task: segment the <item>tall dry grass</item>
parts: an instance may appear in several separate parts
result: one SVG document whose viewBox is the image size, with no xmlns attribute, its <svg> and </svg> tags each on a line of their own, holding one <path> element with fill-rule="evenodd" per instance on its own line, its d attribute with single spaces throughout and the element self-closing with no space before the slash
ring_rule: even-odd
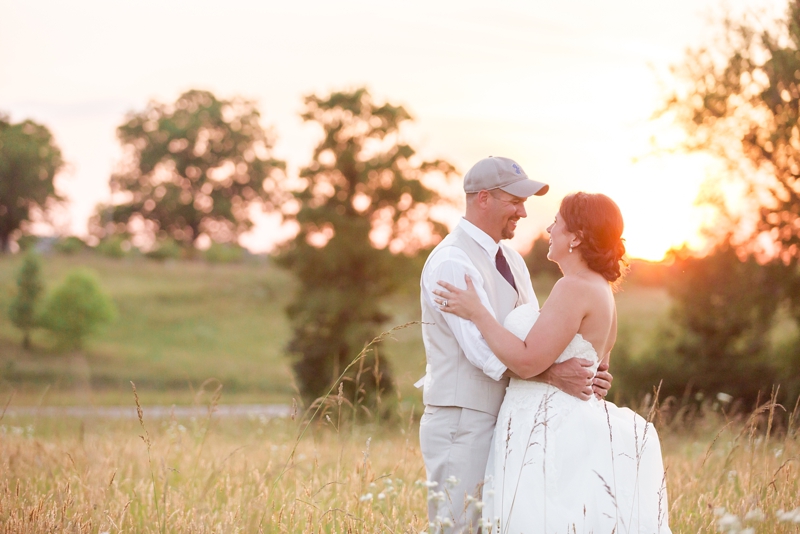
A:
<svg viewBox="0 0 800 534">
<path fill-rule="evenodd" d="M 309 424 L 300 414 L 293 419 L 217 419 L 211 399 L 206 417 L 184 420 L 149 420 L 145 401 L 140 421 L 90 421 L 4 417 L 0 422 L 0 532 L 423 532 L 428 531 L 424 466 L 418 449 L 417 414 L 400 406 L 394 422 L 355 424 L 335 410 Z M 768 430 L 770 414 L 779 409 L 769 404 L 746 417 L 730 418 L 710 407 L 695 416 L 690 426 L 676 419 L 660 428 L 667 472 L 671 526 L 674 533 L 716 532 L 791 533 L 800 531 L 800 446 L 795 417 L 791 426 Z"/>
</svg>

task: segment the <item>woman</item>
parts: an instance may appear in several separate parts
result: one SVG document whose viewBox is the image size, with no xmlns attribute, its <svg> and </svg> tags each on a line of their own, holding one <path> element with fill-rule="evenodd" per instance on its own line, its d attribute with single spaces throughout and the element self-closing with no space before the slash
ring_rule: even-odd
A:
<svg viewBox="0 0 800 534">
<path fill-rule="evenodd" d="M 616 312 L 612 286 L 621 276 L 625 249 L 621 236 L 624 224 L 618 206 L 602 194 L 575 193 L 564 198 L 553 224 L 547 229 L 550 234 L 549 260 L 557 262 L 563 273 L 540 312 L 533 304 L 516 307 L 501 326 L 482 305 L 468 277 L 466 291 L 442 282 L 443 290 L 434 291 L 443 310 L 474 322 L 497 357 L 514 373 L 498 417 L 483 490 L 483 522 L 492 532 L 561 533 L 669 533 L 665 479 L 659 442 L 654 427 L 632 411 L 597 398 L 582 401 L 549 385 L 525 379 L 538 375 L 554 363 L 577 357 L 607 363 L 617 335 Z"/>
</svg>

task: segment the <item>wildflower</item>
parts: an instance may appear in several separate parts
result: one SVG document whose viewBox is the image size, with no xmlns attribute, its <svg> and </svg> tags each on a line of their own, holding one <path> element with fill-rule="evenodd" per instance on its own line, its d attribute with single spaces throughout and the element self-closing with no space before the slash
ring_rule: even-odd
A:
<svg viewBox="0 0 800 534">
<path fill-rule="evenodd" d="M 482 501 L 477 501 L 474 505 L 477 510 L 480 511 L 484 507 L 485 503 Z"/>
<path fill-rule="evenodd" d="M 733 399 L 733 397 L 726 393 L 720 392 L 716 394 L 716 399 L 720 402 L 725 404 L 730 403 Z"/>
<path fill-rule="evenodd" d="M 422 484 L 428 488 L 433 488 L 438 486 L 438 482 L 434 481 L 426 481 Z"/>
<path fill-rule="evenodd" d="M 785 511 L 782 509 L 778 510 L 776 515 L 779 522 L 789 522 L 800 523 L 800 507 L 790 511 Z"/>
<path fill-rule="evenodd" d="M 445 482 L 448 486 L 452 488 L 458 485 L 459 481 L 456 477 L 451 475 L 451 476 L 447 478 Z"/>
<path fill-rule="evenodd" d="M 359 500 L 361 502 L 365 502 L 372 501 L 373 497 L 373 494 L 371 493 L 367 493 L 363 495 L 362 495 Z"/>
<path fill-rule="evenodd" d="M 440 523 L 443 527 L 448 528 L 450 528 L 454 526 L 454 525 L 453 521 L 449 518 L 443 518 Z"/>
<path fill-rule="evenodd" d="M 739 518 L 735 514 L 726 513 L 720 517 L 717 521 L 717 525 L 720 532 L 731 532 L 729 531 L 738 532 L 741 528 L 741 523 Z"/>
<path fill-rule="evenodd" d="M 737 474 L 737 472 L 736 470 L 732 470 L 728 472 L 727 475 L 728 480 L 732 480 L 736 478 Z"/>
<path fill-rule="evenodd" d="M 487 490 L 486 493 L 487 497 L 491 497 L 495 495 L 495 491 L 490 489 L 491 490 Z"/>
<path fill-rule="evenodd" d="M 370 490 L 371 489 L 374 489 L 378 486 L 373 482 L 372 481 L 369 485 Z"/>
<path fill-rule="evenodd" d="M 717 516 L 721 516 L 725 514 L 726 513 L 726 509 L 723 507 L 718 507 L 714 509 L 714 515 Z"/>
<path fill-rule="evenodd" d="M 386 497 L 385 493 L 381 492 L 382 493 L 379 493 L 377 497 L 379 501 L 380 500 L 384 500 Z"/>
<path fill-rule="evenodd" d="M 754 508 L 747 512 L 747 514 L 743 517 L 747 521 L 754 521 L 759 522 L 765 520 L 765 515 L 762 510 L 758 508 Z"/>
<path fill-rule="evenodd" d="M 435 491 L 431 491 L 428 496 L 428 500 L 437 501 L 444 501 L 446 498 L 444 491 L 437 492 Z"/>
</svg>

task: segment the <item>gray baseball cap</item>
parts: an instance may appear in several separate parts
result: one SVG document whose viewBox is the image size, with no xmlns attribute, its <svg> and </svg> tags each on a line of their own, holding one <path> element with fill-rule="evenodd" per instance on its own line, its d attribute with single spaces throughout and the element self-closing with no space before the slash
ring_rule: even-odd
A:
<svg viewBox="0 0 800 534">
<path fill-rule="evenodd" d="M 530 179 L 518 164 L 509 158 L 490 156 L 479 161 L 468 170 L 464 177 L 464 192 L 469 193 L 476 193 L 482 190 L 500 189 L 512 195 L 524 198 L 543 195 L 549 190 L 549 185 Z"/>
</svg>

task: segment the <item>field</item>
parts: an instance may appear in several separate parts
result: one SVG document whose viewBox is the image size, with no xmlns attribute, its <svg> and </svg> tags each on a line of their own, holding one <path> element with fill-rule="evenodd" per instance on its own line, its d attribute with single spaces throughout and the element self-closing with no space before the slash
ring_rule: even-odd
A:
<svg viewBox="0 0 800 534">
<path fill-rule="evenodd" d="M 156 263 L 140 258 L 114 260 L 87 256 L 47 256 L 43 271 L 50 288 L 73 266 L 93 268 L 119 309 L 119 320 L 89 342 L 82 352 L 59 355 L 43 332 L 36 333 L 31 354 L 20 350 L 20 334 L 0 313 L 0 453 L 0 532 L 427 532 L 425 477 L 417 437 L 421 398 L 412 385 L 425 369 L 418 325 L 398 331 L 383 347 L 396 372 L 399 399 L 389 420 L 352 424 L 352 412 L 334 403 L 329 416 L 311 424 L 300 406 L 291 418 L 231 418 L 215 414 L 216 403 L 291 403 L 296 398 L 289 363 L 281 351 L 290 334 L 283 312 L 295 281 L 264 259 L 233 265 L 211 265 L 199 262 Z M 788 427 L 770 428 L 770 408 L 754 415 L 726 413 L 710 403 L 697 412 L 673 419 L 656 419 L 663 442 L 673 532 L 787 533 L 800 531 L 800 439 L 795 416 Z M 670 304 L 665 292 L 660 288 L 629 286 L 618 297 L 620 330 L 632 354 L 641 353 Z M 136 383 L 142 418 L 48 417 L 45 412 L 13 413 L 14 407 L 67 405 L 135 405 L 131 382 Z M 418 296 L 412 286 L 386 306 L 396 314 L 387 328 L 418 319 Z M 20 257 L 0 257 L 0 311 L 8 308 Z M 152 406 L 173 404 L 205 406 L 206 416 L 154 418 Z M 549 285 L 543 280 L 534 282 L 542 301 Z M 221 383 L 221 398 L 210 393 Z"/>
<path fill-rule="evenodd" d="M 0 421 L 0 532 L 29 532 L 428 532 L 423 466 L 417 444 L 417 410 L 399 413 L 393 423 L 350 425 L 347 410 L 308 426 L 302 418 L 228 420 L 212 416 L 190 419 L 150 420 L 145 396 L 141 421 L 17 418 Z M 727 426 L 723 415 L 710 411 L 690 427 L 661 427 L 670 502 L 671 527 L 674 533 L 702 532 L 791 533 L 800 529 L 800 489 L 797 484 L 800 437 L 795 430 L 772 435 L 755 427 L 769 419 L 768 410 L 752 421 L 734 421 Z"/>
</svg>

